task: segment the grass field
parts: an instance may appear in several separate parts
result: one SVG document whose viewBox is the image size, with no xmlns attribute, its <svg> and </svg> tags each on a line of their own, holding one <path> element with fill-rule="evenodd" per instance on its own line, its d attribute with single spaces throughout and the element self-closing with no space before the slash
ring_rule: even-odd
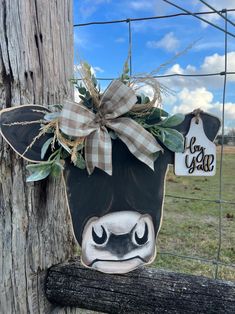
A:
<svg viewBox="0 0 235 314">
<path fill-rule="evenodd" d="M 219 204 L 214 202 L 206 202 L 201 200 L 204 199 L 214 200 L 219 199 L 219 185 L 220 147 L 218 147 L 217 158 L 217 174 L 213 177 L 176 177 L 173 173 L 173 168 L 169 170 L 166 183 L 166 194 L 187 197 L 199 198 L 199 201 L 186 200 L 178 199 L 166 196 L 164 206 L 164 215 L 162 227 L 158 239 L 158 254 L 154 266 L 175 271 L 207 276 L 214 277 L 215 271 L 215 265 L 195 260 L 184 259 L 161 253 L 168 252 L 175 254 L 191 256 L 214 260 L 217 255 L 219 236 Z M 218 275 L 220 279 L 235 281 L 235 205 L 233 204 L 222 204 L 222 241 L 220 257 L 220 261 L 226 264 L 234 264 L 234 267 L 219 266 Z M 223 161 L 222 192 L 222 199 L 225 200 L 235 202 L 235 147 L 225 147 Z"/>
</svg>

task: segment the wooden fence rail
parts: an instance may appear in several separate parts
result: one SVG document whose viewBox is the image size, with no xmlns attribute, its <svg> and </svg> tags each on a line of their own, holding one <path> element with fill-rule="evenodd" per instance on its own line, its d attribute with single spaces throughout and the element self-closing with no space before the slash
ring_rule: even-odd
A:
<svg viewBox="0 0 235 314">
<path fill-rule="evenodd" d="M 78 259 L 74 259 L 62 264 L 54 266 L 49 269 L 46 284 L 46 295 L 50 302 L 65 306 L 71 306 L 109 313 L 139 313 L 143 314 L 152 313 L 178 313 L 182 314 L 193 313 L 217 313 L 215 314 L 235 313 L 235 283 L 217 280 L 196 276 L 163 271 L 156 269 L 146 268 L 140 269 L 124 275 L 106 275 L 83 267 Z"/>
</svg>

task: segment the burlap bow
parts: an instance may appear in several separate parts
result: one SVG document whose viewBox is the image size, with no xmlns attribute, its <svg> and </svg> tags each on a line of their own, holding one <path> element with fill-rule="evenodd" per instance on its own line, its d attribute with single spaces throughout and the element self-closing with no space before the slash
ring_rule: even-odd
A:
<svg viewBox="0 0 235 314">
<path fill-rule="evenodd" d="M 133 155 L 154 170 L 154 153 L 162 149 L 154 137 L 139 124 L 132 119 L 127 117 L 119 117 L 131 110 L 136 103 L 137 98 L 133 90 L 119 81 L 112 81 L 102 96 L 98 110 L 96 114 L 87 109 L 82 103 L 78 103 L 71 101 L 66 101 L 60 116 L 60 129 L 66 134 L 70 136 L 81 137 L 86 137 L 85 142 L 85 157 L 88 173 L 91 174 L 95 167 L 100 168 L 110 175 L 112 175 L 112 145 L 111 138 L 107 129 L 108 128 L 114 131 L 117 135 L 127 146 L 130 151 Z"/>
</svg>

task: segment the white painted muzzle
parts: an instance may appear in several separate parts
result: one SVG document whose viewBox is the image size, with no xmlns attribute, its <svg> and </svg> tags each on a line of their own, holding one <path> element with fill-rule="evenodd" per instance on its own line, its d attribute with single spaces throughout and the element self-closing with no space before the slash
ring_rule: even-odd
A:
<svg viewBox="0 0 235 314">
<path fill-rule="evenodd" d="M 82 255 L 81 259 L 83 264 L 87 267 L 93 268 L 104 273 L 125 273 L 133 270 L 142 265 L 151 263 L 155 257 L 155 234 L 152 219 L 148 214 L 143 215 L 134 211 L 122 211 L 110 213 L 100 218 L 94 217 L 88 221 L 84 229 L 82 239 Z"/>
</svg>

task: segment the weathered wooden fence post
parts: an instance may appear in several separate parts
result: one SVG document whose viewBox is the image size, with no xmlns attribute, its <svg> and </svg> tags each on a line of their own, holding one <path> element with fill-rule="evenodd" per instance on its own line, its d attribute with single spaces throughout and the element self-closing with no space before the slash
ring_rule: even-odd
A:
<svg viewBox="0 0 235 314">
<path fill-rule="evenodd" d="M 65 306 L 70 305 L 108 313 L 117 313 L 151 314 L 153 313 L 160 314 L 164 313 L 173 314 L 233 314 L 235 311 L 235 283 L 210 279 L 205 277 L 169 272 L 152 268 L 141 268 L 126 274 L 115 274 L 117 275 L 104 274 L 85 268 L 78 259 L 75 259 L 52 267 L 48 272 L 46 283 L 46 293 L 49 300 L 56 304 Z"/>
<path fill-rule="evenodd" d="M 36 184 L 25 184 L 25 170 L 22 159 L 16 156 L 0 137 L 0 297 L 0 314 L 49 313 L 55 308 L 46 299 L 44 295 L 44 278 L 46 269 L 52 265 L 64 260 L 72 254 L 73 242 L 68 211 L 65 203 L 64 190 L 61 182 L 51 180 Z M 32 103 L 46 105 L 56 103 L 61 99 L 68 96 L 72 91 L 69 80 L 73 75 L 73 29 L 72 0 L 57 0 L 53 1 L 41 0 L 2 0 L 0 4 L 0 108 L 4 108 L 22 104 Z"/>
</svg>

